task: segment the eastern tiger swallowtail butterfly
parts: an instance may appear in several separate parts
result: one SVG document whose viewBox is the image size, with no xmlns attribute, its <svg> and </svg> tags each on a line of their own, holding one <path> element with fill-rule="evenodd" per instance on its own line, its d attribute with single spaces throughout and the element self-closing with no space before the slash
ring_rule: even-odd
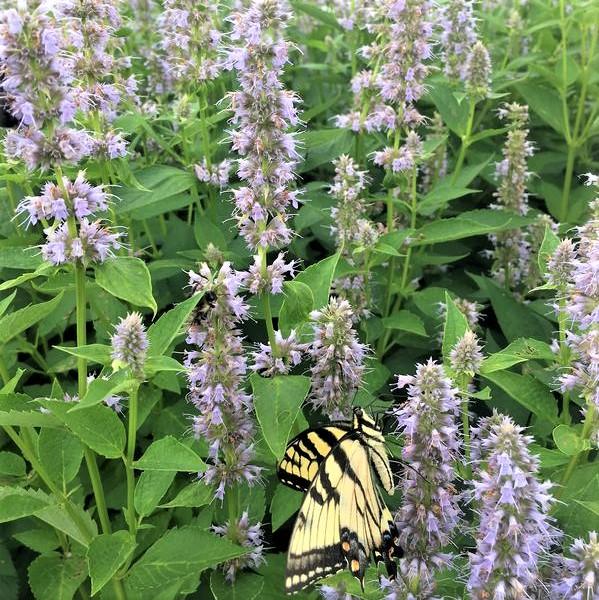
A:
<svg viewBox="0 0 599 600">
<path fill-rule="evenodd" d="M 372 418 L 359 408 L 355 408 L 352 423 L 336 423 L 329 426 L 304 431 L 290 442 L 278 467 L 278 476 L 283 483 L 297 490 L 307 492 L 297 517 L 289 545 L 285 586 L 287 594 L 297 592 L 319 579 L 347 568 L 363 583 L 365 572 L 372 556 L 376 562 L 384 561 L 390 578 L 396 577 L 397 568 L 394 558 L 401 556 L 396 526 L 376 487 L 375 474 L 383 488 L 391 495 L 394 490 L 393 478 L 381 430 Z"/>
</svg>

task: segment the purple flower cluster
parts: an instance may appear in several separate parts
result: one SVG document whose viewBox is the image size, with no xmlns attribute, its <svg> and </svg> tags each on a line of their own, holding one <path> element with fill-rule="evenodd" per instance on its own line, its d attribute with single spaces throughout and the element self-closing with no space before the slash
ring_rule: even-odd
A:
<svg viewBox="0 0 599 600">
<path fill-rule="evenodd" d="M 115 367 L 123 366 L 130 369 L 133 374 L 139 378 L 143 378 L 144 374 L 144 369 L 149 343 L 141 314 L 136 312 L 132 312 L 120 320 L 111 339 L 112 349 L 112 359 L 116 363 Z"/>
<path fill-rule="evenodd" d="M 225 578 L 229 583 L 234 583 L 237 575 L 243 568 L 256 569 L 265 561 L 264 555 L 263 534 L 260 522 L 250 526 L 248 512 L 244 511 L 238 521 L 232 524 L 229 522 L 221 526 L 217 525 L 212 527 L 213 532 L 222 537 L 226 537 L 235 544 L 250 549 L 247 553 L 237 558 L 226 561 L 221 564 L 225 574 Z"/>
<path fill-rule="evenodd" d="M 464 67 L 466 90 L 469 97 L 476 102 L 487 98 L 490 92 L 491 64 L 491 60 L 487 48 L 481 41 L 477 41 L 469 54 Z"/>
<path fill-rule="evenodd" d="M 207 484 L 216 484 L 215 497 L 222 500 L 226 489 L 236 483 L 254 484 L 259 477 L 259 468 L 251 464 L 253 453 L 252 441 L 254 426 L 251 414 L 253 405 L 251 395 L 246 394 L 243 385 L 247 370 L 247 365 L 238 326 L 248 318 L 249 307 L 238 294 L 243 282 L 243 274 L 233 270 L 226 261 L 217 273 L 213 273 L 205 263 L 201 265 L 198 273 L 189 272 L 190 284 L 194 293 L 204 295 L 188 330 L 187 343 L 197 348 L 186 352 L 185 361 L 189 385 L 189 397 L 199 413 L 192 419 L 195 435 L 208 441 L 210 463 L 203 477 Z"/>
<path fill-rule="evenodd" d="M 491 208 L 509 211 L 525 216 L 528 211 L 528 195 L 526 185 L 531 173 L 527 170 L 527 160 L 533 153 L 533 144 L 527 140 L 529 131 L 525 127 L 528 120 L 528 107 L 513 103 L 506 106 L 499 110 L 500 117 L 508 121 L 509 130 L 503 150 L 504 159 L 496 165 L 496 175 L 499 180 L 499 187 L 495 194 L 497 201 Z M 515 291 L 522 287 L 528 278 L 531 260 L 531 245 L 526 230 L 516 229 L 489 236 L 495 248 L 491 253 L 493 261 L 493 273 L 497 280 Z"/>
<path fill-rule="evenodd" d="M 283 253 L 279 253 L 276 259 L 270 265 L 265 266 L 260 255 L 254 255 L 254 263 L 250 265 L 249 270 L 245 277 L 245 285 L 250 293 L 255 294 L 279 294 L 283 292 L 283 287 L 284 279 L 286 274 L 293 279 L 295 272 L 296 260 L 285 262 Z"/>
<path fill-rule="evenodd" d="M 550 600 L 596 600 L 599 596 L 599 541 L 596 531 L 591 531 L 588 535 L 588 542 L 580 538 L 576 539 L 570 547 L 571 558 L 560 557 L 560 564 L 551 588 Z"/>
<path fill-rule="evenodd" d="M 212 80 L 218 76 L 222 67 L 218 56 L 222 35 L 219 29 L 218 3 L 207 0 L 165 0 L 164 9 L 158 19 L 158 26 L 161 33 L 160 50 L 158 54 L 158 62 L 162 73 L 161 92 L 170 91 L 188 82 L 192 82 Z"/>
<path fill-rule="evenodd" d="M 465 80 L 467 72 L 466 67 L 471 51 L 477 39 L 476 25 L 473 13 L 473 0 L 451 0 L 440 8 L 439 21 L 439 26 L 441 30 L 442 60 L 444 67 L 444 73 L 450 78 L 456 80 Z"/>
<path fill-rule="evenodd" d="M 482 350 L 477 336 L 472 331 L 468 330 L 458 341 L 454 346 L 450 352 L 450 364 L 453 371 L 458 376 L 464 374 L 473 377 L 479 370 L 483 360 Z"/>
<path fill-rule="evenodd" d="M 45 225 L 46 242 L 42 247 L 42 257 L 55 265 L 76 261 L 91 262 L 103 262 L 112 255 L 112 251 L 121 248 L 121 233 L 113 232 L 102 226 L 101 220 L 91 221 L 87 218 L 106 210 L 109 204 L 108 195 L 102 186 L 93 186 L 85 178 L 85 174 L 82 170 L 74 181 L 64 178 L 59 183 L 47 182 L 43 187 L 40 196 L 28 196 L 21 201 L 17 208 L 17 215 L 26 215 L 26 225 L 33 225 L 41 221 Z"/>
<path fill-rule="evenodd" d="M 350 128 L 355 131 L 365 131 L 396 130 L 401 124 L 413 125 L 421 122 L 422 118 L 413 104 L 424 94 L 424 81 L 428 73 L 427 61 L 432 55 L 430 40 L 432 32 L 432 3 L 428 0 L 383 0 L 373 11 L 369 30 L 377 34 L 377 40 L 361 49 L 362 55 L 373 67 L 356 74 L 351 82 L 354 95 L 354 106 L 351 112 L 337 118 L 337 126 Z"/>
<path fill-rule="evenodd" d="M 302 358 L 308 347 L 309 344 L 299 343 L 296 330 L 291 330 L 288 336 L 284 337 L 280 331 L 275 331 L 276 355 L 274 354 L 270 345 L 264 344 L 259 344 L 259 351 L 252 354 L 253 358 L 252 370 L 256 371 L 265 377 L 288 374 L 292 368 L 296 366 L 301 362 Z"/>
<path fill-rule="evenodd" d="M 540 483 L 537 478 L 539 459 L 531 454 L 528 447 L 533 438 L 523 434 L 522 429 L 513 422 L 511 418 L 495 413 L 492 417 L 481 419 L 477 427 L 473 429 L 472 455 L 477 466 L 477 476 L 473 483 L 475 507 L 479 514 L 479 524 L 476 536 L 476 551 L 470 555 L 470 573 L 468 588 L 473 599 L 504 598 L 526 598 L 534 591 L 538 576 L 539 561 L 558 538 L 558 533 L 547 514 L 553 502 L 550 492 L 551 482 Z"/>
<path fill-rule="evenodd" d="M 297 192 L 287 188 L 294 178 L 293 170 L 298 158 L 295 139 L 288 129 L 298 123 L 296 107 L 297 97 L 293 92 L 284 89 L 281 80 L 283 68 L 288 61 L 289 43 L 283 38 L 283 32 L 290 14 L 286 3 L 276 0 L 253 0 L 243 12 L 234 13 L 230 19 L 233 25 L 231 39 L 235 44 L 228 53 L 227 66 L 236 71 L 240 89 L 229 94 L 233 113 L 232 123 L 237 127 L 231 134 L 233 148 L 241 156 L 238 167 L 238 175 L 246 184 L 233 190 L 238 224 L 242 235 L 251 249 L 279 248 L 290 244 L 293 234 L 287 223 L 289 219 L 288 208 L 298 206 Z"/>
<path fill-rule="evenodd" d="M 406 137 L 405 143 L 399 148 L 387 147 L 380 151 L 375 152 L 373 162 L 378 165 L 390 170 L 395 173 L 409 172 L 416 168 L 423 155 L 423 147 L 421 139 L 415 131 L 409 131 Z"/>
<path fill-rule="evenodd" d="M 599 199 L 591 203 L 592 217 L 586 224 L 578 229 L 579 241 L 575 248 L 566 240 L 559 245 L 548 265 L 549 280 L 565 286 L 560 290 L 562 296 L 561 309 L 565 311 L 570 330 L 566 332 L 566 342 L 570 355 L 570 369 L 559 379 L 562 391 L 578 390 L 580 397 L 585 400 L 585 411 L 591 410 L 592 427 L 591 434 L 595 442 L 599 444 Z"/>
<path fill-rule="evenodd" d="M 312 312 L 310 316 L 313 323 L 314 339 L 308 351 L 313 363 L 311 368 L 312 388 L 310 401 L 314 407 L 321 409 L 332 419 L 348 418 L 351 410 L 351 402 L 360 384 L 364 369 L 366 346 L 359 342 L 353 326 L 353 312 L 348 301 L 332 297 L 327 306 L 320 310 Z"/>
<path fill-rule="evenodd" d="M 431 360 L 424 364 L 418 364 L 415 376 L 398 376 L 396 389 L 408 386 L 408 400 L 394 411 L 398 426 L 398 431 L 404 438 L 402 457 L 412 468 L 405 470 L 400 483 L 403 496 L 403 505 L 395 518 L 400 534 L 400 544 L 405 552 L 402 568 L 409 580 L 416 580 L 426 587 L 431 585 L 434 571 L 448 564 L 452 557 L 442 551 L 447 544 L 460 519 L 460 511 L 453 482 L 456 478 L 454 464 L 460 457 L 460 446 L 456 417 L 459 413 L 459 399 L 450 379 L 446 377 L 442 366 Z"/>
<path fill-rule="evenodd" d="M 219 164 L 209 165 L 205 157 L 202 162 L 202 163 L 194 165 L 195 174 L 199 181 L 223 188 L 228 184 L 231 167 L 231 161 L 227 159 L 222 160 Z"/>
</svg>

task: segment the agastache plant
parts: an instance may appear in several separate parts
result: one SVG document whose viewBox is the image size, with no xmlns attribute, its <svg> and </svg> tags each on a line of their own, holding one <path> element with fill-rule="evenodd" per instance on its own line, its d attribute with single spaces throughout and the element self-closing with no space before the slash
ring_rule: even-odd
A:
<svg viewBox="0 0 599 600">
<path fill-rule="evenodd" d="M 247 365 L 239 327 L 248 317 L 249 308 L 239 293 L 244 275 L 233 270 L 229 263 L 225 262 L 217 273 L 213 273 L 205 263 L 201 265 L 198 273 L 189 272 L 190 284 L 194 293 L 204 295 L 188 329 L 187 344 L 196 348 L 186 351 L 185 362 L 189 384 L 189 398 L 199 413 L 193 417 L 193 430 L 195 435 L 204 439 L 209 444 L 209 456 L 211 463 L 203 475 L 204 482 L 216 485 L 215 497 L 222 500 L 226 490 L 239 483 L 255 484 L 259 476 L 259 468 L 251 464 L 253 453 L 252 441 L 254 430 L 252 415 L 252 396 L 245 392 L 244 387 Z"/>
<path fill-rule="evenodd" d="M 399 434 L 405 439 L 401 457 L 413 468 L 405 470 L 400 481 L 403 499 L 403 505 L 395 518 L 405 556 L 400 563 L 403 582 L 416 597 L 424 597 L 433 587 L 434 573 L 450 563 L 452 556 L 443 551 L 460 521 L 460 510 L 454 483 L 457 476 L 454 464 L 461 456 L 461 444 L 458 434 L 457 417 L 459 413 L 459 397 L 451 381 L 445 374 L 442 366 L 431 360 L 417 366 L 415 376 L 405 375 L 397 377 L 396 389 L 407 387 L 408 400 L 394 411 Z M 393 590 L 393 584 L 387 582 L 386 587 Z"/>
<path fill-rule="evenodd" d="M 472 456 L 475 461 L 474 498 L 474 507 L 480 517 L 476 535 L 476 550 L 470 556 L 470 572 L 468 587 L 472 598 L 479 600 L 491 598 L 525 598 L 535 592 L 538 581 L 539 564 L 560 535 L 548 513 L 553 503 L 550 482 L 541 483 L 538 479 L 539 459 L 528 450 L 533 437 L 524 434 L 522 428 L 514 423 L 510 417 L 496 414 L 481 420 L 473 431 Z"/>
<path fill-rule="evenodd" d="M 476 25 L 473 13 L 473 0 L 451 0 L 440 8 L 440 20 L 439 24 L 441 31 L 442 61 L 444 65 L 444 72 L 451 80 L 466 80 L 468 71 L 468 58 L 477 39 Z"/>
</svg>

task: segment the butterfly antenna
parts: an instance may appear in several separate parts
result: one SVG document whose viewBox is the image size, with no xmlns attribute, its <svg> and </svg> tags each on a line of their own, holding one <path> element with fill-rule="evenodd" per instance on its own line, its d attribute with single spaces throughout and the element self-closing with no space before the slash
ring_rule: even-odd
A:
<svg viewBox="0 0 599 600">
<path fill-rule="evenodd" d="M 397 462 L 403 466 L 408 468 L 415 472 L 421 479 L 430 485 L 432 485 L 432 483 L 425 477 L 419 472 L 419 470 L 400 458 L 398 459 L 393 459 L 392 463 L 393 462 Z"/>
</svg>

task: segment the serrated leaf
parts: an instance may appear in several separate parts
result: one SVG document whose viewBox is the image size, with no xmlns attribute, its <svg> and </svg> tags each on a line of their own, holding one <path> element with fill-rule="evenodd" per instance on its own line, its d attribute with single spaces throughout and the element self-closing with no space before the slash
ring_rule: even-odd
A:
<svg viewBox="0 0 599 600">
<path fill-rule="evenodd" d="M 118 256 L 95 266 L 96 280 L 97 284 L 111 294 L 136 306 L 149 307 L 155 314 L 158 308 L 152 294 L 152 285 L 150 273 L 145 263 L 139 258 L 128 256 Z"/>
<path fill-rule="evenodd" d="M 4 426 L 49 427 L 56 427 L 60 426 L 60 421 L 50 414 L 41 412 L 38 405 L 28 396 L 24 394 L 8 393 L 10 394 L 0 394 L 0 425 Z"/>
<path fill-rule="evenodd" d="M 408 310 L 401 310 L 382 320 L 383 324 L 385 328 L 399 330 L 421 336 L 426 336 L 427 334 L 422 319 Z"/>
<path fill-rule="evenodd" d="M 224 574 L 220 571 L 215 570 L 211 573 L 210 580 L 210 588 L 214 596 L 215 600 L 253 600 L 259 597 L 262 591 L 264 584 L 264 578 L 256 573 L 246 572 L 240 572 L 233 583 L 226 580 Z"/>
<path fill-rule="evenodd" d="M 24 460 L 20 455 L 7 451 L 0 451 L 0 475 L 16 477 L 24 477 L 26 473 L 26 464 Z"/>
<path fill-rule="evenodd" d="M 111 354 L 111 346 L 100 344 L 90 344 L 78 347 L 56 346 L 54 347 L 73 356 L 84 358 L 91 363 L 97 363 L 106 366 L 110 365 L 112 361 Z"/>
<path fill-rule="evenodd" d="M 93 596 L 105 586 L 129 557 L 135 548 L 135 539 L 126 531 L 122 530 L 111 534 L 103 534 L 96 537 L 92 540 L 87 552 L 87 558 L 92 586 L 91 595 Z"/>
<path fill-rule="evenodd" d="M 195 508 L 207 505 L 211 503 L 214 497 L 214 489 L 202 481 L 196 481 L 181 489 L 174 499 L 161 506 L 163 508 L 186 507 Z"/>
<path fill-rule="evenodd" d="M 206 466 L 200 457 L 190 448 L 186 446 L 172 436 L 165 436 L 165 437 L 153 442 L 140 459 L 134 463 L 134 467 L 141 470 L 194 472 L 196 473 L 203 472 Z"/>
<path fill-rule="evenodd" d="M 339 254 L 336 254 L 309 266 L 297 275 L 294 281 L 302 283 L 308 286 L 312 290 L 314 301 L 314 309 L 318 310 L 328 303 L 329 299 L 330 290 L 334 275 L 339 259 Z"/>
<path fill-rule="evenodd" d="M 150 470 L 143 471 L 136 483 L 134 497 L 134 503 L 135 509 L 139 516 L 144 517 L 149 516 L 157 507 L 160 501 L 168 491 L 176 475 L 176 471 L 155 471 Z"/>
<path fill-rule="evenodd" d="M 309 315 L 314 306 L 314 296 L 310 287 L 301 281 L 293 280 L 284 284 L 284 293 L 285 297 L 279 315 L 279 325 L 283 335 L 288 336 L 291 330 L 297 328 L 309 319 Z"/>
<path fill-rule="evenodd" d="M 257 374 L 253 374 L 250 378 L 253 391 L 256 415 L 261 427 L 262 433 L 269 447 L 278 460 L 283 457 L 291 429 L 303 402 L 310 388 L 310 377 L 288 375 L 263 378 Z"/>
<path fill-rule="evenodd" d="M 146 552 L 133 566 L 129 571 L 126 581 L 127 589 L 146 590 L 160 588 L 192 573 L 199 573 L 209 567 L 214 566 L 247 553 L 250 549 L 235 545 L 224 538 L 215 535 L 199 527 L 190 526 L 168 531 L 151 547 Z"/>
<path fill-rule="evenodd" d="M 490 373 L 496 371 L 507 369 L 516 364 L 532 360 L 546 360 L 551 361 L 554 359 L 554 355 L 549 345 L 533 338 L 519 338 L 511 343 L 505 348 L 500 351 L 490 355 L 483 360 L 480 369 L 480 373 Z"/>
<path fill-rule="evenodd" d="M 46 495 L 42 493 L 38 493 L 33 490 L 28 490 L 14 486 L 0 486 L 0 523 L 4 523 L 32 515 L 41 509 L 48 505 L 48 499 Z"/>
<path fill-rule="evenodd" d="M 84 524 L 87 532 L 91 532 L 93 537 L 97 532 L 96 522 L 91 517 L 87 511 L 77 504 L 73 504 L 72 508 L 77 514 L 77 524 L 65 509 L 63 505 L 55 504 L 51 504 L 35 512 L 35 516 L 52 527 L 64 533 L 86 548 L 89 544 L 89 538 L 81 533 L 78 523 Z"/>
<path fill-rule="evenodd" d="M 3 345 L 43 319 L 54 311 L 61 302 L 63 293 L 46 302 L 28 306 L 5 315 L 0 320 L 0 345 Z"/>
<path fill-rule="evenodd" d="M 59 488 L 66 491 L 66 487 L 77 475 L 83 456 L 83 446 L 77 437 L 61 429 L 52 429 L 42 428 L 38 438 L 38 450 L 40 462 L 54 482 L 58 484 Z"/>
<path fill-rule="evenodd" d="M 149 343 L 148 356 L 160 356 L 164 354 L 187 322 L 192 312 L 202 297 L 203 293 L 197 293 L 177 305 L 169 311 L 165 313 L 154 323 L 148 328 L 148 337 Z"/>
<path fill-rule="evenodd" d="M 117 395 L 120 392 L 127 389 L 131 386 L 132 381 L 128 376 L 127 370 L 119 370 L 106 377 L 101 376 L 94 378 L 89 384 L 85 396 L 77 403 L 70 408 L 69 412 L 79 411 L 100 404 L 108 397 Z"/>
<path fill-rule="evenodd" d="M 80 556 L 72 554 L 67 558 L 57 552 L 45 555 L 40 555 L 29 565 L 28 574 L 30 587 L 36 600 L 71 600 L 81 583 L 86 579 L 87 571 L 85 560 Z"/>
</svg>

